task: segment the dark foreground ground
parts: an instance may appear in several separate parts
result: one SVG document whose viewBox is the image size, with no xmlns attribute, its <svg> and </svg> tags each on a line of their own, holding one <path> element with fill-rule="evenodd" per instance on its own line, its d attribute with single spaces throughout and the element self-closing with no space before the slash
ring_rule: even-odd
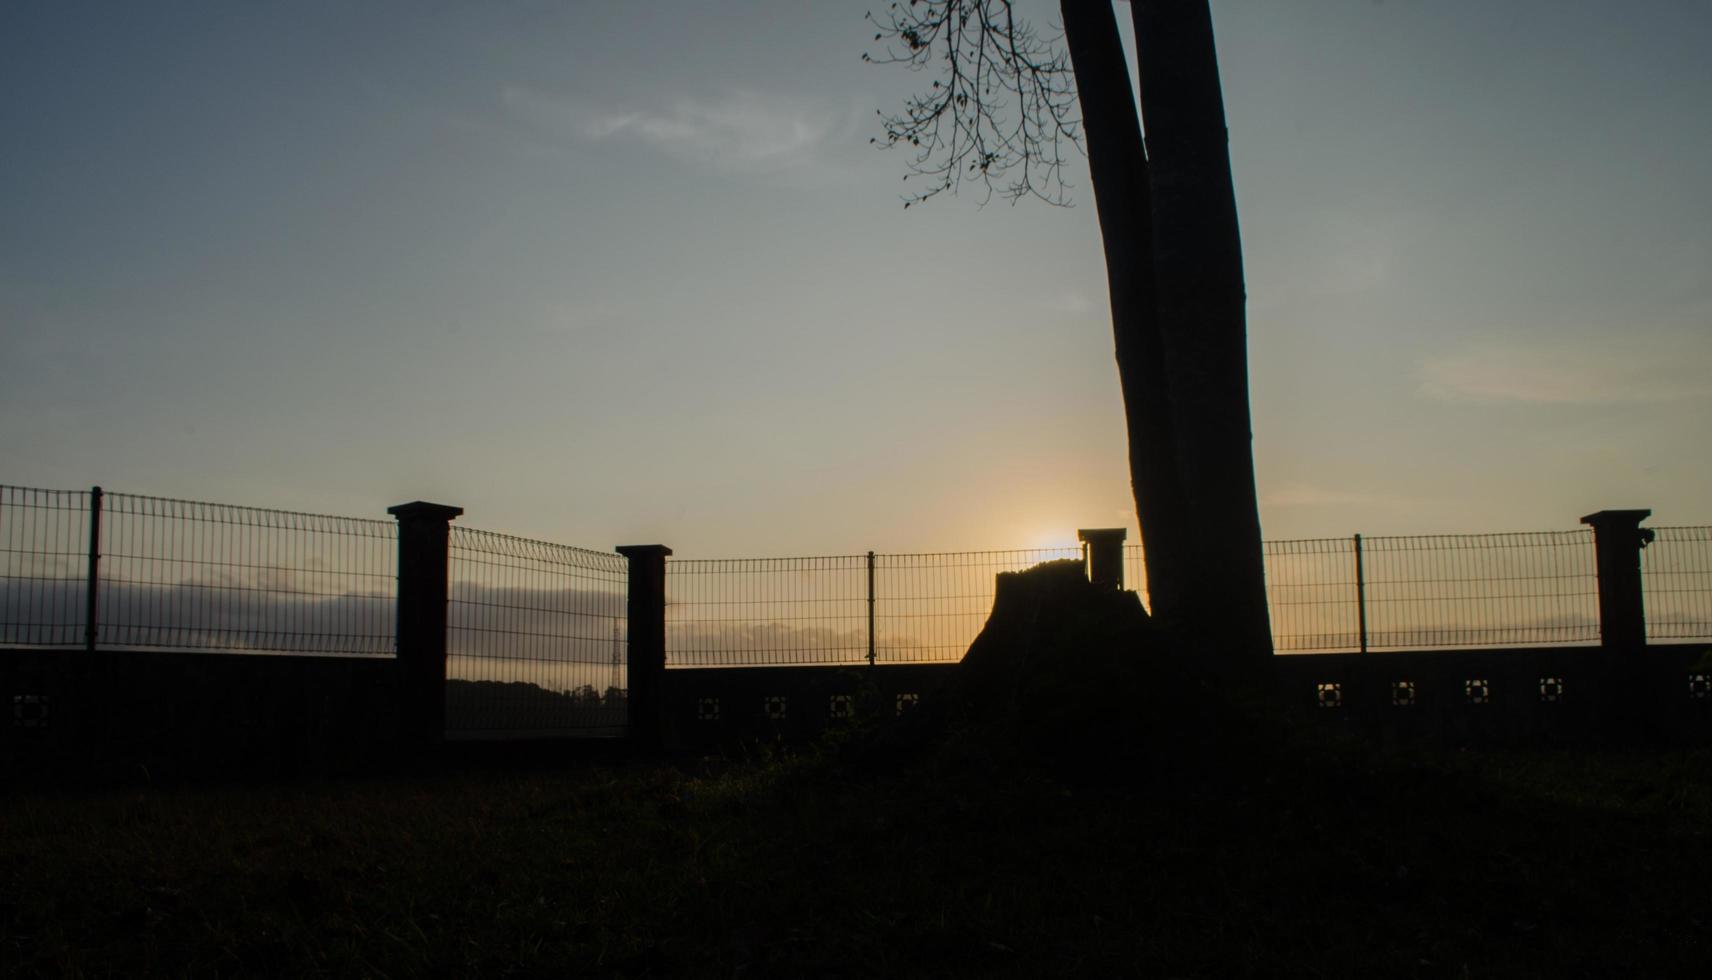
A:
<svg viewBox="0 0 1712 980">
<path fill-rule="evenodd" d="M 509 976 L 1707 976 L 1712 954 L 1712 754 L 1677 748 L 1621 752 L 1378 750 L 1313 733 L 1269 744 L 1260 761 L 1226 768 L 1215 760 L 1173 772 L 1134 758 L 1085 758 L 1070 767 L 1008 748 L 967 744 L 897 762 L 850 767 L 827 751 L 719 760 L 585 763 L 525 771 L 458 770 L 412 775 L 277 784 L 9 791 L 0 803 L 0 970 L 13 975 Z"/>
</svg>

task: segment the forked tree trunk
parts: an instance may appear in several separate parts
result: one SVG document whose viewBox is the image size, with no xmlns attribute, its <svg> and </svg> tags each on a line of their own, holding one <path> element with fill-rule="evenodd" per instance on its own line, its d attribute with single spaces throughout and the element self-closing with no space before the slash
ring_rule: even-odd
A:
<svg viewBox="0 0 1712 980">
<path fill-rule="evenodd" d="M 1210 13 L 1206 0 L 1132 0 L 1150 183 L 1155 297 L 1172 418 L 1176 461 L 1194 537 L 1189 580 L 1190 615 L 1201 622 L 1215 654 L 1230 666 L 1250 664 L 1271 652 L 1253 461 L 1247 376 L 1245 302 L 1241 249 L 1221 90 Z"/>
<path fill-rule="evenodd" d="M 1131 481 L 1145 558 L 1150 609 L 1154 616 L 1173 626 L 1188 626 L 1185 593 L 1193 571 L 1186 549 L 1191 518 L 1180 484 L 1156 302 L 1149 177 L 1128 67 L 1110 0 L 1061 0 L 1061 13 L 1079 95 L 1092 182 L 1105 253 L 1117 364 L 1126 417 Z"/>
</svg>

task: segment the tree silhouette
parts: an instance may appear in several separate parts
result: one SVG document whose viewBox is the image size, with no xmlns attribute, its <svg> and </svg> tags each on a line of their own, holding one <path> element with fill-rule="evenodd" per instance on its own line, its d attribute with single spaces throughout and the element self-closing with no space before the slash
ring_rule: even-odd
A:
<svg viewBox="0 0 1712 980">
<path fill-rule="evenodd" d="M 928 91 L 907 99 L 902 112 L 883 116 L 885 146 L 909 148 L 914 186 L 905 207 L 972 183 L 986 197 L 1068 203 L 1063 171 L 1066 143 L 1086 152 L 1106 258 L 1117 364 L 1126 412 L 1131 475 L 1154 615 L 1181 634 L 1208 640 L 1217 667 L 1248 667 L 1271 652 L 1251 442 L 1242 261 L 1211 18 L 1206 0 L 1133 0 L 1141 110 L 1140 118 L 1111 0 L 1060 0 L 1063 48 L 1017 16 L 1012 0 L 901 0 L 873 19 L 881 51 L 864 59 L 937 71 Z"/>
</svg>

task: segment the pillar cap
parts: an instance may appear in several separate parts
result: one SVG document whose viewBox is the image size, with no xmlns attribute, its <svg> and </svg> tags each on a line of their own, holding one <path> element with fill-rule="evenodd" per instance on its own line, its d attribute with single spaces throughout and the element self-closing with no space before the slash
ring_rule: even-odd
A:
<svg viewBox="0 0 1712 980">
<path fill-rule="evenodd" d="M 1116 540 L 1121 542 L 1127 538 L 1127 530 L 1123 528 L 1105 528 L 1103 529 L 1078 529 L 1078 540 L 1083 542 Z"/>
<path fill-rule="evenodd" d="M 392 506 L 387 509 L 387 513 L 401 519 L 435 519 L 449 521 L 463 514 L 465 510 L 461 507 L 432 503 L 420 500 Z"/>
<path fill-rule="evenodd" d="M 1580 523 L 1595 526 L 1606 524 L 1618 524 L 1629 523 L 1636 524 L 1652 515 L 1651 509 L 1606 509 L 1589 514 L 1580 518 Z"/>
<path fill-rule="evenodd" d="M 643 545 L 622 545 L 614 547 L 616 552 L 627 557 L 635 557 L 639 558 L 657 555 L 663 557 L 670 556 L 674 553 L 671 548 L 662 544 L 645 544 Z"/>
</svg>

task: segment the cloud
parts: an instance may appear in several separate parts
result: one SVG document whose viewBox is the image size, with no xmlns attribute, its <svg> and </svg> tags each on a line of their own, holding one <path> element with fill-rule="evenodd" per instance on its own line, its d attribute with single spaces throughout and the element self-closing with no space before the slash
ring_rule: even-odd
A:
<svg viewBox="0 0 1712 980">
<path fill-rule="evenodd" d="M 389 593 L 336 593 L 330 587 L 338 576 L 284 568 L 258 568 L 235 573 L 216 571 L 169 584 L 104 580 L 99 591 L 99 634 L 101 646 L 222 650 L 244 652 L 391 656 L 396 649 L 395 598 Z M 530 589 L 454 579 L 448 611 L 448 649 L 454 658 L 516 659 L 605 665 L 625 626 L 625 598 L 621 592 L 593 589 Z M 68 559 L 33 560 L 27 555 L 14 574 L 0 578 L 0 646 L 63 646 L 82 642 L 85 594 L 79 563 Z"/>
<path fill-rule="evenodd" d="M 530 124 L 596 143 L 630 140 L 693 163 L 726 172 L 772 174 L 822 166 L 821 151 L 828 144 L 848 139 L 855 129 L 854 108 L 836 109 L 802 97 L 738 90 L 708 99 L 684 98 L 660 108 L 597 111 L 526 88 L 510 87 L 503 92 L 503 103 L 515 117 Z"/>
<path fill-rule="evenodd" d="M 1568 339 L 1558 347 L 1519 347 L 1483 346 L 1425 362 L 1420 369 L 1421 393 L 1444 401 L 1485 403 L 1504 402 L 1553 405 L 1672 401 L 1712 397 L 1712 383 L 1704 370 L 1707 352 L 1685 342 L 1628 349 L 1609 342 L 1585 343 Z"/>
</svg>

